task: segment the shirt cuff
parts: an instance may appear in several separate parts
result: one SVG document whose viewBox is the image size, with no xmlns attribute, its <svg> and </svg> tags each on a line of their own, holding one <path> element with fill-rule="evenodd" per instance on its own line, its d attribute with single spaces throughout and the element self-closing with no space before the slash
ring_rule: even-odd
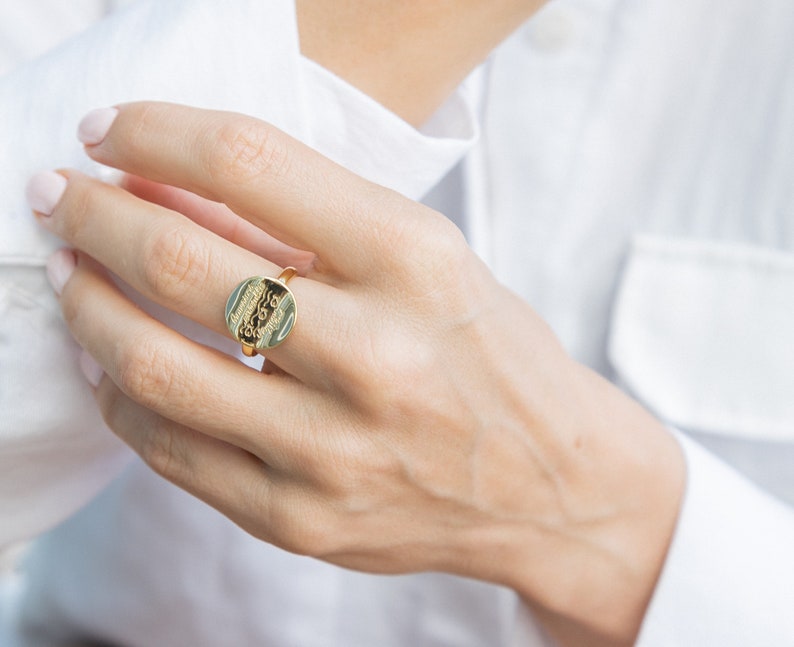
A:
<svg viewBox="0 0 794 647">
<path fill-rule="evenodd" d="M 725 647 L 781 645 L 790 643 L 794 630 L 794 512 L 787 506 L 773 498 L 682 434 L 676 434 L 686 457 L 688 473 L 687 488 L 678 524 L 665 565 L 649 608 L 637 643 L 638 647 L 679 647 L 683 645 L 718 645 Z"/>
</svg>

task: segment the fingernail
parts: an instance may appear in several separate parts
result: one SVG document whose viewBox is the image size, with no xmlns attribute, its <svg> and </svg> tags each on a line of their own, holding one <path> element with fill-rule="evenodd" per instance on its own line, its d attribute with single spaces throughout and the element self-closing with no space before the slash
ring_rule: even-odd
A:
<svg viewBox="0 0 794 647">
<path fill-rule="evenodd" d="M 26 188 L 26 198 L 31 208 L 35 211 L 47 216 L 51 215 L 55 207 L 61 198 L 67 186 L 67 181 L 65 177 L 52 171 L 46 171 L 35 174 L 29 181 Z"/>
<path fill-rule="evenodd" d="M 108 132 L 119 112 L 117 108 L 100 108 L 91 111 L 85 115 L 79 124 L 77 135 L 79 141 L 86 145 L 96 145 L 101 143 L 105 138 Z"/>
<path fill-rule="evenodd" d="M 74 251 L 67 249 L 62 249 L 55 252 L 48 260 L 46 266 L 46 274 L 53 289 L 59 297 L 62 293 L 63 289 L 71 276 L 76 266 L 76 257 Z"/>
<path fill-rule="evenodd" d="M 89 383 L 94 387 L 98 386 L 104 373 L 103 369 L 89 353 L 83 350 L 79 358 L 79 365 L 82 372 Z"/>
</svg>

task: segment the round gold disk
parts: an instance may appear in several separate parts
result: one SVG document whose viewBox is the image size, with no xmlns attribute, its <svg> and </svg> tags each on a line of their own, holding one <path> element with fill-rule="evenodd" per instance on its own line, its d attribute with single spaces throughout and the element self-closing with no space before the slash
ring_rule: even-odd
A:
<svg viewBox="0 0 794 647">
<path fill-rule="evenodd" d="M 284 341 L 294 327 L 297 313 L 295 298 L 293 294 L 283 281 L 266 277 L 258 276 L 243 280 L 231 293 L 226 303 L 225 318 L 229 332 L 243 345 L 243 352 L 247 355 L 252 355 L 258 350 L 266 350 L 274 347 Z"/>
</svg>

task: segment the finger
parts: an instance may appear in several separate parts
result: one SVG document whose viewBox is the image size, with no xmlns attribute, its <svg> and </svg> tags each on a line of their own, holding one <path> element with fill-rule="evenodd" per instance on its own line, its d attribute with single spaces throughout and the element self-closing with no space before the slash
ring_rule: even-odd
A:
<svg viewBox="0 0 794 647">
<path fill-rule="evenodd" d="M 110 379 L 103 379 L 96 391 L 95 396 L 106 423 L 126 443 L 131 447 L 154 472 L 207 503 L 255 536 L 293 552 L 310 555 L 320 555 L 328 551 L 333 535 L 329 536 L 330 520 L 334 516 L 328 502 L 304 482 L 274 468 L 247 451 L 168 420 L 132 401 Z"/>
<path fill-rule="evenodd" d="M 278 375 L 285 376 L 288 374 L 286 372 L 272 361 L 268 360 L 265 360 L 261 367 L 260 371 L 264 374 L 269 375 Z"/>
<path fill-rule="evenodd" d="M 289 245 L 316 253 L 324 265 L 351 278 L 379 265 L 391 248 L 393 231 L 414 231 L 412 220 L 419 214 L 418 210 L 380 208 L 385 203 L 401 199 L 347 171 L 269 124 L 246 116 L 161 103 L 134 103 L 121 106 L 107 134 L 97 143 L 87 146 L 87 153 L 97 161 L 158 182 L 183 188 L 207 198 L 227 204 L 231 209 Z M 396 214 L 397 221 L 383 214 Z"/>
<path fill-rule="evenodd" d="M 106 378 L 98 386 L 95 396 L 104 419 L 110 428 L 142 458 L 156 473 L 201 499 L 236 521 L 242 521 L 253 512 L 252 502 L 260 500 L 269 488 L 268 466 L 255 455 L 234 445 L 201 433 L 167 419 L 135 402 L 120 390 L 111 380 Z"/>
<path fill-rule="evenodd" d="M 158 183 L 133 175 L 125 175 L 120 186 L 137 197 L 185 215 L 200 226 L 218 235 L 240 247 L 269 260 L 280 267 L 293 266 L 303 275 L 309 274 L 314 260 L 314 254 L 296 249 L 285 244 L 236 214 L 224 204 L 205 199 L 186 190 Z"/>
<path fill-rule="evenodd" d="M 225 306 L 228 296 L 243 279 L 258 275 L 278 276 L 281 268 L 205 230 L 181 215 L 140 199 L 117 187 L 108 185 L 71 171 L 64 191 L 49 215 L 42 217 L 41 222 L 49 229 L 111 270 L 144 296 L 219 333 L 230 336 L 225 319 Z M 295 294 L 299 309 L 299 320 L 285 343 L 270 352 L 288 372 L 309 383 L 314 383 L 320 370 L 331 370 L 335 367 L 324 362 L 332 360 L 320 335 L 311 333 L 329 328 L 328 323 L 342 314 L 338 309 L 325 312 L 316 308 L 327 298 L 324 293 L 337 291 L 316 281 L 307 281 L 297 277 L 288 285 Z"/>
<path fill-rule="evenodd" d="M 80 254 L 76 268 L 62 290 L 61 303 L 67 325 L 77 341 L 102 367 L 111 380 L 132 400 L 166 418 L 256 454 L 271 464 L 286 468 L 307 460 L 303 454 L 310 445 L 301 438 L 308 439 L 315 431 L 316 421 L 327 421 L 329 415 L 320 395 L 308 389 L 292 378 L 264 375 L 223 354 L 190 341 L 144 313 L 121 294 L 96 263 Z"/>
</svg>

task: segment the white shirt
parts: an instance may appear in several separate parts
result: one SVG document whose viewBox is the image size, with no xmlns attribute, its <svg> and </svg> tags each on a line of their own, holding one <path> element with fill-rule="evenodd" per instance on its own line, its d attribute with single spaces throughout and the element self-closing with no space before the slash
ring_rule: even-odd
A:
<svg viewBox="0 0 794 647">
<path fill-rule="evenodd" d="M 423 133 L 417 133 L 360 94 L 300 57 L 289 3 L 234 2 L 223 5 L 185 1 L 140 5 L 58 52 L 0 81 L 0 140 L 17 143 L 1 153 L 0 206 L 8 217 L 0 222 L 0 405 L 9 415 L 0 423 L 0 501 L 4 541 L 32 534 L 68 515 L 119 471 L 127 456 L 96 420 L 40 267 L 55 243 L 36 230 L 20 195 L 25 178 L 38 167 L 84 164 L 72 127 L 87 109 L 131 98 L 160 98 L 237 109 L 269 119 L 358 171 L 414 197 L 424 195 L 468 149 L 464 162 L 427 198 L 459 222 L 500 279 L 521 294 L 548 320 L 572 355 L 621 384 L 681 435 L 689 466 L 686 499 L 672 548 L 643 628 L 642 645 L 779 645 L 794 642 L 794 513 L 794 278 L 794 41 L 794 6 L 785 0 L 692 0 L 688 3 L 569 0 L 553 3 L 497 50 L 486 69 L 448 102 Z M 541 645 L 543 640 L 511 591 L 438 574 L 390 577 L 356 574 L 268 547 L 134 462 L 90 504 L 37 542 L 28 561 L 23 591 L 16 604 L 22 626 L 46 628 L 56 639 L 90 637 L 124 645 Z M 31 330 L 51 332 L 40 347 L 24 344 Z M 764 490 L 719 461 L 702 446 L 738 467 Z M 472 110 L 483 133 L 475 143 Z M 145 47 L 129 47 L 151 32 Z"/>
</svg>

